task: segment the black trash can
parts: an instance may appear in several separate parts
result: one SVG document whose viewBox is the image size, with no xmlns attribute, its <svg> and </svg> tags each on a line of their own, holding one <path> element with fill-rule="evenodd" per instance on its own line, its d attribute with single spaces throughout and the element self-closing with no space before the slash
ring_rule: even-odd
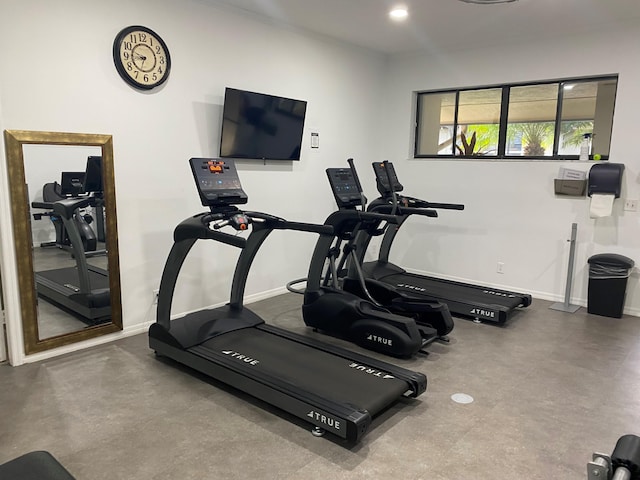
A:
<svg viewBox="0 0 640 480">
<path fill-rule="evenodd" d="M 616 254 L 598 254 L 592 256 L 588 259 L 589 269 L 588 298 L 588 312 L 599 315 L 616 318 L 622 317 L 628 277 L 635 261 L 627 257 Z"/>
</svg>

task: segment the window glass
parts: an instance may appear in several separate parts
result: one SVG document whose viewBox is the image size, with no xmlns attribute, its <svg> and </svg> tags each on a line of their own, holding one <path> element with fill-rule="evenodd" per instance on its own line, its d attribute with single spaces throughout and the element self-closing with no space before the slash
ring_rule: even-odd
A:
<svg viewBox="0 0 640 480">
<path fill-rule="evenodd" d="M 456 96 L 455 92 L 442 92 L 444 93 L 424 94 L 418 97 L 418 127 L 416 138 L 416 155 L 449 155 L 453 154 L 453 131 L 455 108 L 455 100 Z"/>
<path fill-rule="evenodd" d="M 609 155 L 609 150 L 614 106 L 617 83 L 616 78 L 597 81 L 586 81 L 564 82 L 563 87 L 563 96 L 561 116 L 561 127 L 560 131 L 561 137 L 558 148 L 558 155 L 579 155 L 580 147 L 585 135 L 590 135 L 592 140 L 591 154 Z"/>
<path fill-rule="evenodd" d="M 458 117 L 456 141 L 456 155 L 471 156 L 497 156 L 501 106 L 501 87 L 492 89 L 470 90 L 460 92 L 458 103 Z"/>
<path fill-rule="evenodd" d="M 553 156 L 553 152 L 555 133 L 555 120 L 557 113 L 558 83 L 512 87 L 509 94 L 509 105 L 507 127 L 507 147 L 505 153 L 511 156 L 521 156 L 534 157 Z"/>
<path fill-rule="evenodd" d="M 591 141 L 591 156 L 598 153 L 603 160 L 608 159 L 617 85 L 617 75 L 605 77 L 578 78 L 528 84 L 518 84 L 418 93 L 414 157 L 435 157 L 439 156 L 469 158 L 481 158 L 485 157 L 504 158 L 578 159 L 581 145 L 586 135 Z"/>
</svg>

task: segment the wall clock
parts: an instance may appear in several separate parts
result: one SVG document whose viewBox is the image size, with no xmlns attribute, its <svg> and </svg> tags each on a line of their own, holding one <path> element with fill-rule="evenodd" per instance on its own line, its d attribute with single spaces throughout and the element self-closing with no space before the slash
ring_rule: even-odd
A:
<svg viewBox="0 0 640 480">
<path fill-rule="evenodd" d="M 166 44 L 158 34 L 145 26 L 129 26 L 120 31 L 115 38 L 113 46 L 113 58 L 116 69 L 122 78 L 134 88 L 145 90 L 153 89 L 166 81 L 169 75 L 171 67 L 170 53 Z"/>
</svg>

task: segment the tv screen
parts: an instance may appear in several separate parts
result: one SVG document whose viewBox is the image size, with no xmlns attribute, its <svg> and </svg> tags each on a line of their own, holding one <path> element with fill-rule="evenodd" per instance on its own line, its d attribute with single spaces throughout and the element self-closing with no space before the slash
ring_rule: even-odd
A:
<svg viewBox="0 0 640 480">
<path fill-rule="evenodd" d="M 220 153 L 221 157 L 260 159 L 269 160 L 299 160 L 307 102 L 298 100 L 230 88 L 226 88 L 224 101 Z"/>
</svg>

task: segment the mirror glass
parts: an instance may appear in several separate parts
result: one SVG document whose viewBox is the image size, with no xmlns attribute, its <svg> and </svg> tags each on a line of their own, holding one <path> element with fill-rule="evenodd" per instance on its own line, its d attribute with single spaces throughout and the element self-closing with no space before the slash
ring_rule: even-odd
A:
<svg viewBox="0 0 640 480">
<path fill-rule="evenodd" d="M 26 355 L 122 329 L 113 170 L 112 136 L 45 132 L 5 131 L 5 141 L 9 170 L 14 231 L 21 296 L 22 323 Z"/>
</svg>

